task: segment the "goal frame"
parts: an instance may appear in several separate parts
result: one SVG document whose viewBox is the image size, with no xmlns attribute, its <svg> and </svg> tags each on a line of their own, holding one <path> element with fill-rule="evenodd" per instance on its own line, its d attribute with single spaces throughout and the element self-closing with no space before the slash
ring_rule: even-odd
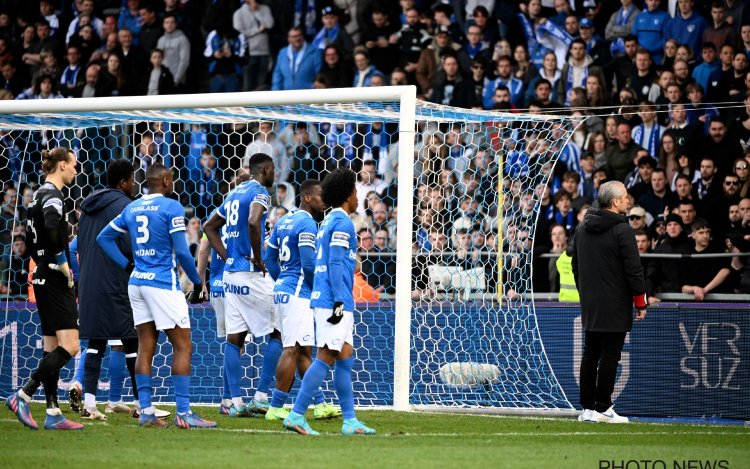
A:
<svg viewBox="0 0 750 469">
<path fill-rule="evenodd" d="M 399 158 L 397 195 L 400 207 L 396 220 L 399 228 L 396 249 L 397 258 L 411 259 L 412 220 L 414 210 L 413 203 L 413 186 L 414 148 L 416 129 L 416 86 L 409 85 L 377 87 L 245 92 L 229 93 L 88 98 L 66 99 L 0 101 L 0 117 L 11 114 L 30 114 L 43 115 L 51 119 L 55 113 L 160 111 L 174 109 L 198 109 L 265 106 L 339 104 L 351 104 L 363 102 L 388 102 L 399 103 L 398 130 L 399 134 L 398 149 Z M 410 374 L 410 336 L 412 312 L 411 299 L 411 264 L 403 261 L 396 263 L 396 275 L 394 356 L 393 410 L 411 410 L 409 402 Z"/>
</svg>

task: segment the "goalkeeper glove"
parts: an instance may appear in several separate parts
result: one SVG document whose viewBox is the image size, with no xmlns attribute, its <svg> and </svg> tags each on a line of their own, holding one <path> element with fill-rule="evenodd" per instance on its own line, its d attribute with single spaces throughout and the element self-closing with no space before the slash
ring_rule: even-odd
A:
<svg viewBox="0 0 750 469">
<path fill-rule="evenodd" d="M 344 309 L 342 302 L 334 302 L 333 311 L 331 316 L 326 320 L 332 324 L 338 324 L 343 317 Z"/>
<path fill-rule="evenodd" d="M 205 299 L 203 292 L 203 288 L 201 284 L 195 284 L 193 290 L 187 292 L 185 296 L 187 301 L 192 304 L 202 303 Z"/>
</svg>

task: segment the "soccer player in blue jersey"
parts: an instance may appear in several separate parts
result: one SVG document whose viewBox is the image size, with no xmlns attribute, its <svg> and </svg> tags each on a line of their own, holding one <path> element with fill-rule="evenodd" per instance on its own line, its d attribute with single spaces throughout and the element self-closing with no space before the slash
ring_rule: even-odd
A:
<svg viewBox="0 0 750 469">
<path fill-rule="evenodd" d="M 204 226 L 204 231 L 208 237 L 211 246 L 226 263 L 224 269 L 225 317 L 227 340 L 224 356 L 224 369 L 228 380 L 233 406 L 230 410 L 229 416 L 248 416 L 265 414 L 269 406 L 268 393 L 282 349 L 278 328 L 275 323 L 273 311 L 273 282 L 266 272 L 266 268 L 262 258 L 265 235 L 265 226 L 270 200 L 267 188 L 272 186 L 275 172 L 272 157 L 262 153 L 255 153 L 248 161 L 251 179 L 237 187 Z M 242 375 L 241 358 L 241 348 L 248 333 L 256 337 L 270 335 L 264 355 L 258 387 L 251 402 L 245 405 L 240 384 Z M 223 226 L 226 231 L 226 249 L 222 242 L 220 232 Z"/>
<path fill-rule="evenodd" d="M 348 169 L 337 169 L 327 175 L 322 184 L 322 200 L 333 209 L 325 218 L 317 235 L 316 244 L 317 251 L 313 289 L 311 296 L 311 306 L 314 310 L 316 334 L 317 358 L 304 375 L 298 397 L 291 412 L 283 423 L 284 427 L 304 435 L 319 435 L 307 423 L 304 414 L 328 372 L 335 363 L 334 382 L 344 419 L 342 433 L 346 435 L 364 435 L 377 433 L 374 429 L 368 427 L 355 417 L 352 381 L 353 345 L 353 312 L 354 308 L 353 289 L 357 242 L 354 224 L 348 216 L 357 210 L 356 174 Z"/>
<path fill-rule="evenodd" d="M 198 271 L 201 278 L 201 284 L 205 286 L 205 272 L 210 259 L 210 270 L 209 275 L 210 293 L 204 288 L 204 296 L 210 295 L 210 303 L 216 315 L 216 328 L 217 338 L 224 343 L 222 349 L 226 349 L 225 300 L 223 277 L 225 262 L 211 247 L 205 231 L 200 245 L 198 259 Z M 226 373 L 222 366 L 222 381 L 223 385 L 222 398 L 219 410 L 220 414 L 227 415 L 231 413 L 232 402 Z M 250 180 L 250 173 L 241 168 L 232 183 L 238 185 Z M 222 244 L 226 247 L 226 231 L 223 227 L 220 231 Z M 230 192 L 225 198 L 229 198 Z M 212 213 L 209 219 L 214 215 Z"/>
<path fill-rule="evenodd" d="M 188 307 L 179 285 L 177 261 L 200 291 L 200 279 L 185 239 L 184 209 L 179 203 L 168 197 L 173 192 L 173 177 L 171 171 L 161 164 L 153 163 L 146 172 L 148 194 L 128 205 L 97 237 L 97 241 L 106 254 L 124 269 L 130 263 L 117 247 L 116 241 L 121 234 L 130 233 L 134 266 L 129 282 L 128 292 L 139 342 L 136 366 L 136 381 L 141 409 L 140 426 L 167 426 L 154 413 L 151 378 L 153 357 L 156 348 L 159 330 L 165 332 L 173 348 L 172 372 L 177 410 L 174 422 L 179 428 L 215 428 L 217 423 L 204 420 L 190 410 L 189 390 L 192 347 Z M 199 290 L 196 301 L 202 298 Z"/>
<path fill-rule="evenodd" d="M 287 214 L 277 222 L 270 237 L 264 258 L 269 274 L 275 279 L 274 294 L 275 311 L 282 338 L 283 352 L 276 369 L 276 386 L 265 420 L 284 420 L 290 411 L 283 408 L 294 380 L 295 369 L 302 377 L 311 364 L 311 354 L 314 343 L 314 318 L 310 303 L 315 264 L 315 243 L 318 225 L 313 218 L 325 209 L 320 182 L 316 180 L 305 180 L 300 187 L 300 209 Z M 318 390 L 314 396 L 314 418 L 319 419 L 338 417 L 342 413 L 330 403 L 325 403 L 322 391 Z"/>
</svg>

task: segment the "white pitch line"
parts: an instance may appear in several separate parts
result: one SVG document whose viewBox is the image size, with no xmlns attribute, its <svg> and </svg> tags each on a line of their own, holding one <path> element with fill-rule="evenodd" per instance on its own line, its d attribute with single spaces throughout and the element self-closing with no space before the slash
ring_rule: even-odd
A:
<svg viewBox="0 0 750 469">
<path fill-rule="evenodd" d="M 750 432 L 743 433 L 723 432 L 616 432 L 612 433 L 594 432 L 494 432 L 492 433 L 389 433 L 379 434 L 375 436 L 398 437 L 485 437 L 489 436 L 496 437 L 531 436 L 538 437 L 553 436 L 645 436 L 651 435 L 664 436 L 699 435 L 727 435 L 750 436 Z M 287 431 L 260 429 L 235 429 L 217 428 L 212 431 L 236 433 L 279 434 L 292 434 L 293 432 Z M 324 436 L 336 436 L 339 434 L 329 433 L 330 434 L 323 433 Z"/>
<path fill-rule="evenodd" d="M 703 431 L 667 432 L 662 431 L 658 432 L 626 432 L 606 432 L 581 431 L 577 432 L 504 432 L 482 433 L 460 433 L 456 432 L 434 433 L 386 433 L 375 435 L 382 437 L 494 437 L 505 437 L 528 436 L 534 437 L 557 436 L 646 436 L 652 435 L 657 436 L 707 435 L 728 436 L 750 436 L 750 432 L 729 432 L 723 431 L 719 432 Z M 204 430 L 233 433 L 268 434 L 293 434 L 293 432 L 282 430 L 256 429 L 248 428 L 240 429 L 217 428 Z M 100 421 L 83 422 L 88 426 L 112 426 L 110 422 Z M 0 418 L 0 422 L 18 422 L 13 418 Z M 335 433 L 323 433 L 322 436 L 339 436 Z"/>
</svg>

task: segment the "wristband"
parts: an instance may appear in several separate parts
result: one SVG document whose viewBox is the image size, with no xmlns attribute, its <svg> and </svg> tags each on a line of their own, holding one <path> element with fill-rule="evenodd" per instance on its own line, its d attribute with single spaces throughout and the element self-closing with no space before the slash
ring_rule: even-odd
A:
<svg viewBox="0 0 750 469">
<path fill-rule="evenodd" d="M 633 301 L 634 304 L 636 308 L 641 309 L 646 308 L 647 304 L 647 297 L 645 293 L 644 294 L 638 295 L 632 297 Z"/>
</svg>

